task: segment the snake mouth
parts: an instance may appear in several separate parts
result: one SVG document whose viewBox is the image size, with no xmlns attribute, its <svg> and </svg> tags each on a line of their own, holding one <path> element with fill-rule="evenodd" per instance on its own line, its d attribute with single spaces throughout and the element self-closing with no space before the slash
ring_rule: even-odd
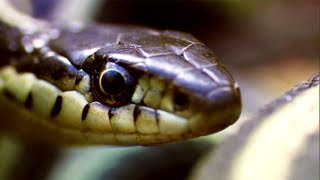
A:
<svg viewBox="0 0 320 180">
<path fill-rule="evenodd" d="M 9 66 L 2 69 L 0 75 L 0 85 L 2 93 L 6 98 L 11 100 L 24 107 L 23 109 L 30 114 L 34 114 L 35 118 L 26 118 L 32 124 L 40 125 L 39 129 L 46 130 L 45 133 L 59 134 L 61 140 L 66 139 L 73 141 L 89 143 L 128 144 L 157 144 L 183 140 L 204 135 L 210 134 L 223 129 L 233 123 L 237 119 L 240 112 L 240 98 L 238 88 L 229 86 L 217 88 L 206 97 L 187 94 L 182 90 L 166 85 L 164 81 L 149 76 L 141 77 L 131 98 L 132 103 L 119 107 L 112 108 L 93 100 L 88 94 L 89 90 L 90 78 L 85 76 L 75 87 L 77 90 L 62 91 L 52 84 L 46 81 L 39 79 L 31 73 L 17 73 L 14 67 Z M 37 129 L 31 127 L 31 134 Z"/>
<path fill-rule="evenodd" d="M 210 134 L 221 130 L 234 123 L 239 117 L 241 109 L 241 101 L 239 88 L 236 82 L 230 81 L 212 86 L 210 90 L 205 94 L 195 90 L 199 87 L 191 86 L 181 83 L 180 85 L 169 80 L 161 79 L 158 77 L 150 75 L 144 75 L 138 79 L 138 83 L 132 97 L 132 101 L 134 104 L 146 106 L 154 109 L 157 111 L 162 111 L 172 115 L 173 116 L 184 119 L 187 124 L 187 133 L 200 136 Z"/>
<path fill-rule="evenodd" d="M 165 109 L 159 109 L 145 106 L 145 105 L 132 103 L 127 105 L 115 108 L 111 108 L 96 101 L 88 102 L 85 96 L 76 91 L 67 91 L 63 92 L 56 87 L 46 81 L 38 79 L 31 73 L 17 73 L 13 67 L 3 68 L 0 74 L 0 88 L 5 98 L 24 108 L 19 108 L 32 116 L 19 121 L 30 121 L 21 124 L 29 124 L 23 129 L 29 129 L 29 133 L 34 134 L 39 130 L 39 132 L 44 132 L 46 136 L 53 137 L 53 142 L 59 139 L 59 143 L 64 143 L 64 140 L 73 143 L 116 144 L 129 145 L 146 144 L 155 144 L 171 142 L 183 140 L 211 133 L 217 130 L 204 121 L 206 113 L 190 114 L 186 117 L 184 112 L 177 113 L 168 111 Z M 40 135 L 39 138 L 45 137 Z M 165 107 L 169 107 L 168 103 Z M 216 123 L 215 127 L 219 127 Z"/>
</svg>

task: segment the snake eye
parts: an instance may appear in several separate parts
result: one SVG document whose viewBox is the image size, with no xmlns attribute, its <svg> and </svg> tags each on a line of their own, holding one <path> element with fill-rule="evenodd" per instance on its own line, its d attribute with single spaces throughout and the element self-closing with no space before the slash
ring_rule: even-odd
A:
<svg viewBox="0 0 320 180">
<path fill-rule="evenodd" d="M 95 96 L 99 101 L 112 107 L 116 107 L 128 103 L 131 99 L 134 87 L 135 82 L 130 74 L 122 67 L 112 62 L 107 62 L 103 67 L 100 73 L 96 73 L 94 80 L 94 87 L 93 91 Z"/>
<path fill-rule="evenodd" d="M 107 70 L 103 72 L 102 72 L 100 76 L 99 82 L 101 90 L 107 94 L 114 95 L 116 95 L 124 91 L 126 87 L 125 77 L 123 75 L 121 71 L 113 70 Z"/>
</svg>

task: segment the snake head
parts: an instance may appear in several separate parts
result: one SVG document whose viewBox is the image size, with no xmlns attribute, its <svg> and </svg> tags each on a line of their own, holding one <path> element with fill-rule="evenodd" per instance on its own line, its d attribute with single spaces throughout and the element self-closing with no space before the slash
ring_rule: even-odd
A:
<svg viewBox="0 0 320 180">
<path fill-rule="evenodd" d="M 0 77 L 3 82 L 2 91 L 10 101 L 16 101 L 24 106 L 25 113 L 33 117 L 27 119 L 26 124 L 37 127 L 25 128 L 22 124 L 20 129 L 27 130 L 26 134 L 31 134 L 32 139 L 36 139 L 34 133 L 39 131 L 39 138 L 47 142 L 87 143 L 91 144 L 146 145 L 174 142 L 214 133 L 223 129 L 234 123 L 238 118 L 241 108 L 240 92 L 238 86 L 224 66 L 219 63 L 214 53 L 201 42 L 189 34 L 173 31 L 160 31 L 143 27 L 110 25 L 99 26 L 95 25 L 60 30 L 58 36 L 51 37 L 40 47 L 34 45 L 41 36 L 23 36 L 25 47 L 34 47 L 32 52 L 27 52 L 23 58 L 15 57 L 17 61 L 9 69 L 0 71 Z M 32 123 L 27 122 L 32 118 Z"/>
<path fill-rule="evenodd" d="M 238 86 L 224 66 L 219 63 L 213 52 L 202 43 L 189 34 L 174 31 L 154 32 L 153 31 L 146 33 L 135 32 L 119 34 L 117 44 L 101 48 L 88 57 L 82 64 L 82 68 L 87 72 L 92 75 L 93 95 L 101 102 L 110 107 L 117 108 L 129 104 L 135 105 L 132 111 L 132 118 L 135 123 L 136 129 L 133 131 L 143 134 L 157 134 L 169 136 L 174 139 L 184 139 L 197 136 L 210 134 L 221 130 L 232 124 L 238 119 L 241 109 L 240 91 Z M 108 93 L 105 91 L 111 91 L 115 89 L 117 91 Z M 107 80 L 108 75 L 112 80 Z"/>
</svg>

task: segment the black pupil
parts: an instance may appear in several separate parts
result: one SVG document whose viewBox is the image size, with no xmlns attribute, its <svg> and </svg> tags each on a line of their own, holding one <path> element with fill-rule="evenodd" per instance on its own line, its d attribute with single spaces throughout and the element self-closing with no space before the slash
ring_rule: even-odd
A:
<svg viewBox="0 0 320 180">
<path fill-rule="evenodd" d="M 101 79 L 101 83 L 103 90 L 107 93 L 111 95 L 115 95 L 120 93 L 125 90 L 125 81 L 122 75 L 118 72 L 114 70 L 110 70 L 106 72 L 105 72 L 102 77 Z"/>
</svg>

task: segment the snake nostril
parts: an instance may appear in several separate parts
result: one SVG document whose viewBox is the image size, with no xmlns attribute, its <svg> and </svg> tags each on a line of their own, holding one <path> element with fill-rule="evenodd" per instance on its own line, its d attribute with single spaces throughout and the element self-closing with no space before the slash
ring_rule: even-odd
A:
<svg viewBox="0 0 320 180">
<path fill-rule="evenodd" d="M 189 104 L 189 100 L 188 96 L 184 93 L 183 93 L 180 91 L 176 90 L 177 91 L 174 91 L 173 99 L 175 112 L 176 111 L 181 111 L 186 109 L 187 107 L 188 109 Z"/>
</svg>

